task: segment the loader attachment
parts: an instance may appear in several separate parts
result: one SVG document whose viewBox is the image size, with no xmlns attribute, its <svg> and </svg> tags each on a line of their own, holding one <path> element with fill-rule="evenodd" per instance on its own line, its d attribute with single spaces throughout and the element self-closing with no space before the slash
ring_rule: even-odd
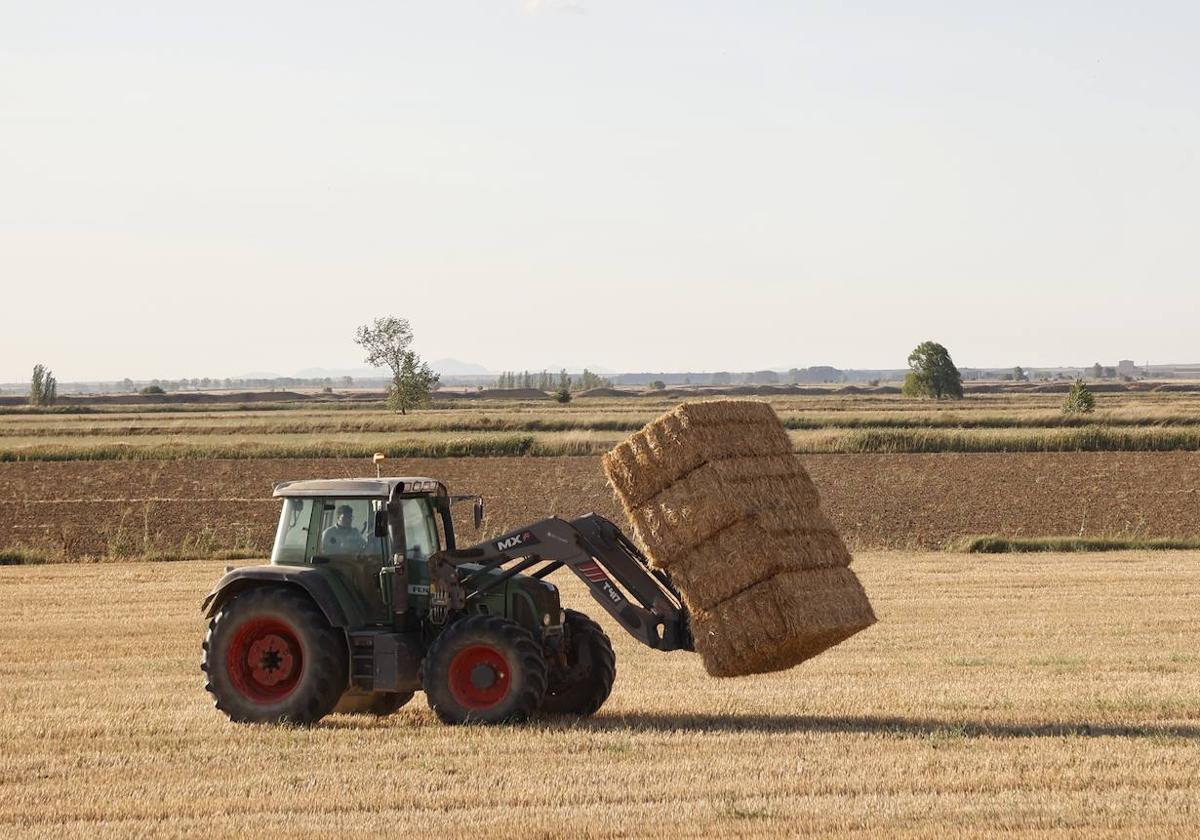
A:
<svg viewBox="0 0 1200 840">
<path fill-rule="evenodd" d="M 694 649 L 686 609 L 667 575 L 649 567 L 647 559 L 625 534 L 608 520 L 592 512 L 569 522 L 554 516 L 469 548 L 439 552 L 430 558 L 430 580 L 441 580 L 457 594 L 449 600 L 456 608 L 493 589 L 519 573 L 542 580 L 563 566 L 571 569 L 584 583 L 595 600 L 632 636 L 651 648 L 665 651 Z M 478 564 L 479 568 L 468 571 L 458 569 L 459 565 Z"/>
</svg>

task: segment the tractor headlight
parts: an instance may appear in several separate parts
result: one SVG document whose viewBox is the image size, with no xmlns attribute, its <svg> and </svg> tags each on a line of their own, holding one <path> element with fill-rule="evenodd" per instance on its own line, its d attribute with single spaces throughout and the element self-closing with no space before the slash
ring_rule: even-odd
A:
<svg viewBox="0 0 1200 840">
<path fill-rule="evenodd" d="M 543 615 L 543 622 L 544 626 L 549 626 L 551 623 L 551 617 L 549 613 Z"/>
</svg>

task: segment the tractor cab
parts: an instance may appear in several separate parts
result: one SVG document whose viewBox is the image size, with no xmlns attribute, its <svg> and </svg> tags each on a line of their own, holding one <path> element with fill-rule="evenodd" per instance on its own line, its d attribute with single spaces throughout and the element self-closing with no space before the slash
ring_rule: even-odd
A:
<svg viewBox="0 0 1200 840">
<path fill-rule="evenodd" d="M 388 624 L 395 611 L 394 596 L 407 597 L 407 593 L 395 593 L 388 580 L 402 567 L 410 581 L 428 583 L 428 560 L 437 552 L 456 548 L 451 503 L 474 499 L 477 528 L 482 516 L 482 500 L 473 496 L 451 497 L 442 482 L 422 477 L 293 481 L 276 484 L 273 496 L 284 499 L 271 558 L 272 565 L 316 568 L 327 573 L 343 598 L 351 603 L 366 624 Z"/>
</svg>

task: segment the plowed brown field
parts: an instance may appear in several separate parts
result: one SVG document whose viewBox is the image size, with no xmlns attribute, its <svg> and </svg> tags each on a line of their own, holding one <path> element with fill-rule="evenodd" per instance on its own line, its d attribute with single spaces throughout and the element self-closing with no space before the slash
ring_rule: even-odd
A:
<svg viewBox="0 0 1200 840">
<path fill-rule="evenodd" d="M 812 455 L 801 457 L 819 487 L 826 508 L 855 548 L 943 547 L 964 536 L 994 533 L 1017 536 L 1066 535 L 1160 537 L 1194 537 L 1200 529 L 1200 452 L 1113 452 L 866 455 Z M 350 476 L 370 472 L 362 461 L 330 460 L 144 461 L 0 463 L 0 546 L 38 546 L 74 556 L 135 554 L 183 549 L 250 548 L 265 551 L 270 543 L 278 505 L 269 498 L 272 482 L 285 479 Z M 488 499 L 487 535 L 552 514 L 572 516 L 592 510 L 622 522 L 596 457 L 479 458 L 394 461 L 392 471 L 441 477 L 457 492 L 480 492 Z M 474 535 L 468 526 L 462 533 L 469 541 Z"/>
</svg>

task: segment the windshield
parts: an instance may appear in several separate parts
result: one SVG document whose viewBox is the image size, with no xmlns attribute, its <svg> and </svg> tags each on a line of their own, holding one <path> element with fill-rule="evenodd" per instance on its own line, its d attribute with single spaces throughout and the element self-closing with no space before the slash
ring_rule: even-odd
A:
<svg viewBox="0 0 1200 840">
<path fill-rule="evenodd" d="M 318 553 L 323 556 L 334 558 L 361 558 L 379 561 L 384 555 L 384 541 L 374 535 L 375 513 L 382 508 L 382 500 L 366 498 L 350 498 L 346 499 L 326 499 L 322 507 L 320 537 Z"/>
</svg>

